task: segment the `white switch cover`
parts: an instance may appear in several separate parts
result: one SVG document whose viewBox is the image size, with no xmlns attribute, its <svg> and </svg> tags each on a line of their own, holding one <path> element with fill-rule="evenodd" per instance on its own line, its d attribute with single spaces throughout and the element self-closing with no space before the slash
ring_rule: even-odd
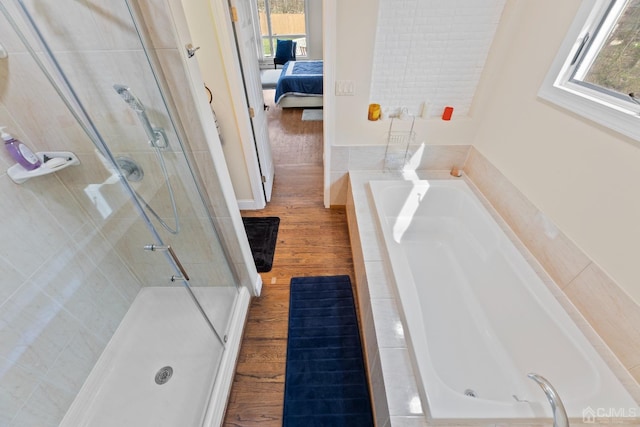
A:
<svg viewBox="0 0 640 427">
<path fill-rule="evenodd" d="M 355 83 L 350 80 L 336 80 L 335 92 L 336 96 L 355 96 Z"/>
</svg>

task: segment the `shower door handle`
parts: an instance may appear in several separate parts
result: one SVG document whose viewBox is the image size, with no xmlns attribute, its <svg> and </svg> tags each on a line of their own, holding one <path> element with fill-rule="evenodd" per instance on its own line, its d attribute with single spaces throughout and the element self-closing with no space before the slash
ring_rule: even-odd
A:
<svg viewBox="0 0 640 427">
<path fill-rule="evenodd" d="M 200 47 L 199 46 L 195 47 L 190 43 L 186 45 L 185 46 L 188 57 L 189 58 L 193 57 L 198 49 L 200 49 Z"/>
<path fill-rule="evenodd" d="M 173 281 L 185 279 L 183 280 L 189 281 L 190 279 L 186 271 L 181 263 L 179 259 L 170 245 L 160 245 L 150 244 L 144 246 L 144 249 L 150 251 L 168 251 L 177 266 L 182 276 L 180 277 L 174 275 L 171 278 L 172 283 Z"/>
</svg>

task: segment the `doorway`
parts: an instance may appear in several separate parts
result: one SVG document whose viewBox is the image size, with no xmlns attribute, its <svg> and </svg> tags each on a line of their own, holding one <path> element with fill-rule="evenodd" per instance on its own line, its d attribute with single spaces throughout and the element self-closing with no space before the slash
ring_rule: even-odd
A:
<svg viewBox="0 0 640 427">
<path fill-rule="evenodd" d="M 265 100 L 273 100 L 273 94 L 265 94 L 260 90 L 260 100 L 259 107 L 249 107 L 245 98 L 245 88 L 243 83 L 239 57 L 236 51 L 230 11 L 227 2 L 212 2 L 208 0 L 181 1 L 188 23 L 188 31 L 195 46 L 202 47 L 196 54 L 203 80 L 213 93 L 212 106 L 217 116 L 221 129 L 222 147 L 238 204 L 241 210 L 251 210 L 262 209 L 266 204 L 262 180 L 263 172 L 254 138 L 250 115 L 253 108 L 253 113 L 266 113 L 269 128 L 273 119 L 279 120 L 273 109 L 266 111 L 262 110 Z M 307 15 L 312 18 L 307 25 L 309 36 L 307 47 L 307 54 L 321 59 L 326 53 L 323 28 L 327 12 L 322 4 L 336 0 L 306 0 L 311 7 Z M 307 149 L 302 145 L 285 146 L 300 155 L 300 161 L 317 162 L 318 155 L 309 156 Z M 286 156 L 281 160 L 274 157 L 272 164 L 290 162 Z M 293 114 L 297 111 L 301 118 L 302 111 L 296 109 L 285 110 L 281 113 Z M 270 146 L 280 143 L 280 139 L 274 141 L 269 129 Z M 324 167 L 325 178 L 328 177 L 328 162 Z M 301 134 L 299 124 L 293 134 Z M 259 78 L 257 74 L 255 83 L 259 85 Z M 321 148 L 320 152 L 326 151 L 328 147 Z M 319 138 L 326 139 L 326 134 Z M 239 5 L 238 13 L 243 6 Z"/>
</svg>

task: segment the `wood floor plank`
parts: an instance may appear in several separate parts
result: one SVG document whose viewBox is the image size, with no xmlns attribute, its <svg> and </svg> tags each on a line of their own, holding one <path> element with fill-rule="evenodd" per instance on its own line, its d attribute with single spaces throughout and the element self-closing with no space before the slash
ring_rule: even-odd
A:
<svg viewBox="0 0 640 427">
<path fill-rule="evenodd" d="M 252 385 L 256 383 L 284 383 L 285 367 L 285 363 L 281 362 L 259 362 L 253 361 L 250 363 L 243 363 L 238 365 L 234 379 L 234 386 L 239 383 L 246 383 L 250 389 Z M 261 396 L 256 396 L 257 400 Z"/>
<path fill-rule="evenodd" d="M 256 394 L 268 393 L 275 390 L 279 393 L 284 393 L 284 384 L 274 384 L 258 383 L 260 384 L 255 384 L 254 388 L 250 390 L 241 390 L 235 389 L 232 394 L 235 402 L 248 402 L 256 400 Z"/>
<path fill-rule="evenodd" d="M 286 352 L 287 348 L 286 337 L 278 339 L 274 339 L 274 338 L 261 340 L 257 339 L 253 340 L 250 348 L 239 357 L 239 362 L 248 363 L 273 362 L 274 363 L 285 363 L 286 359 Z"/>
<path fill-rule="evenodd" d="M 282 408 L 277 408 L 266 397 L 264 393 L 261 394 L 265 399 L 264 403 L 229 403 L 227 412 L 234 414 L 225 419 L 224 426 L 231 427 L 282 427 Z"/>
<path fill-rule="evenodd" d="M 265 322 L 258 322 L 252 321 L 247 324 L 245 337 L 248 341 L 250 339 L 257 340 L 275 340 L 279 339 L 286 340 L 287 336 L 286 326 L 287 328 L 287 320 L 286 318 L 279 321 Z"/>
<path fill-rule="evenodd" d="M 322 121 L 300 121 L 301 109 L 283 110 L 273 105 L 272 94 L 265 90 L 265 99 L 269 107 L 269 132 L 275 164 L 275 175 L 272 199 L 264 210 L 256 211 L 243 211 L 242 216 L 279 216 L 280 223 L 272 271 L 261 273 L 263 284 L 262 295 L 252 300 L 224 422 L 224 427 L 280 427 L 282 423 L 289 299 L 289 284 L 292 277 L 328 275 L 349 275 L 354 284 L 354 272 L 345 209 L 324 209 L 322 154 Z"/>
</svg>

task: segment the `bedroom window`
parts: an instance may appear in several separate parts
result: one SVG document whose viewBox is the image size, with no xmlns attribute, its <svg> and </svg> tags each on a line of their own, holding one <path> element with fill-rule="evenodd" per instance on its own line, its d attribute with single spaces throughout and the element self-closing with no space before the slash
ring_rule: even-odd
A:
<svg viewBox="0 0 640 427">
<path fill-rule="evenodd" d="M 277 39 L 291 39 L 297 42 L 296 56 L 306 56 L 306 33 L 305 0 L 257 0 L 261 39 L 262 43 L 262 53 L 265 58 L 273 57 Z"/>
<path fill-rule="evenodd" d="M 594 121 L 640 141 L 640 0 L 590 0 L 584 2 L 539 93 L 541 97 Z"/>
</svg>

